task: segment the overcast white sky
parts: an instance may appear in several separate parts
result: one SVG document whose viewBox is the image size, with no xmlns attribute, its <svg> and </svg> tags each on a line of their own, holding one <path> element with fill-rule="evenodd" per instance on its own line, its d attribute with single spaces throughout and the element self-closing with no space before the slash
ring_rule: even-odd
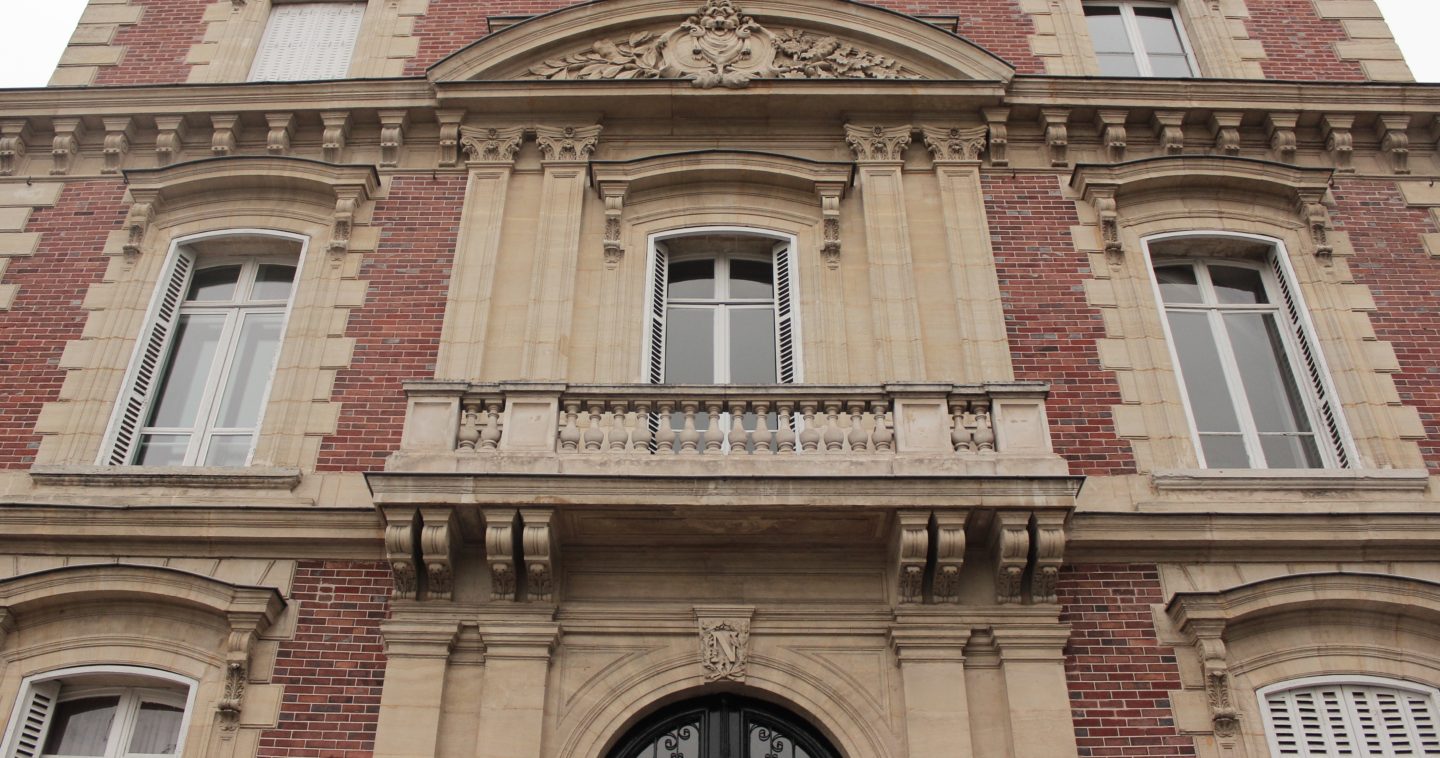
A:
<svg viewBox="0 0 1440 758">
<path fill-rule="evenodd" d="M 10 30 L 4 44 L 0 46 L 0 87 L 23 87 L 44 86 L 87 0 L 0 0 L 6 6 L 12 9 L 23 8 L 22 12 L 8 14 Z M 1436 39 L 1440 29 L 1440 0 L 1377 0 L 1418 80 L 1429 82 L 1440 82 L 1440 46 Z"/>
</svg>

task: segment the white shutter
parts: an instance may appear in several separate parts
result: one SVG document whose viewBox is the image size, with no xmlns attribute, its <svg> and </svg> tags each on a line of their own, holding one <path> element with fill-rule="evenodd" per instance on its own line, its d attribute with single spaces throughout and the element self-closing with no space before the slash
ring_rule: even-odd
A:
<svg viewBox="0 0 1440 758">
<path fill-rule="evenodd" d="M 1438 717 L 1433 697 L 1423 693 L 1376 685 L 1328 684 L 1273 692 L 1265 696 L 1270 741 L 1275 755 L 1308 758 L 1331 758 L 1337 756 L 1440 756 L 1440 734 L 1437 730 Z"/>
<path fill-rule="evenodd" d="M 1278 254 L 1271 254 L 1270 265 L 1283 300 L 1283 308 L 1292 328 L 1298 348 L 1301 365 L 1315 396 L 1320 428 L 1314 431 L 1326 439 L 1340 468 L 1348 468 L 1352 466 L 1346 440 L 1340 408 L 1330 388 L 1319 350 L 1309 329 L 1300 303 Z"/>
<path fill-rule="evenodd" d="M 139 339 L 125 389 L 119 400 L 111 423 L 110 444 L 102 454 L 101 465 L 125 465 L 129 463 L 164 366 L 177 317 L 195 267 L 195 255 L 184 248 L 177 248 L 174 258 L 164 272 L 150 316 Z"/>
<path fill-rule="evenodd" d="M 53 713 L 58 699 L 61 683 L 57 680 L 31 685 L 20 708 L 12 736 L 4 758 L 36 758 L 42 751 Z"/>
<path fill-rule="evenodd" d="M 359 2 L 325 2 L 277 5 L 273 7 L 249 77 L 249 81 L 288 81 L 344 78 L 347 74 L 366 5 Z"/>
<path fill-rule="evenodd" d="M 778 357 L 777 367 L 778 383 L 789 384 L 796 382 L 796 352 L 792 306 L 792 283 L 790 247 L 788 243 L 780 243 L 773 248 L 775 296 L 776 300 L 776 341 Z"/>
<path fill-rule="evenodd" d="M 657 244 L 655 248 L 655 261 L 652 273 L 651 312 L 649 362 L 649 381 L 653 384 L 664 384 L 664 344 L 668 270 L 668 252 L 663 245 Z"/>
</svg>

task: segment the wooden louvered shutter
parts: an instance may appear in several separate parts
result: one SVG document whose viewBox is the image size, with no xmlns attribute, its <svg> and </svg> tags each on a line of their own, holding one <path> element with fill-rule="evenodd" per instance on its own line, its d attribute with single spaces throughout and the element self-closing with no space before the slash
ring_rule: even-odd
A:
<svg viewBox="0 0 1440 758">
<path fill-rule="evenodd" d="M 277 5 L 273 7 L 249 77 L 249 81 L 288 81 L 344 78 L 348 74 L 350 63 L 365 7 L 364 3 L 345 3 L 327 2 Z"/>
<path fill-rule="evenodd" d="M 1313 335 L 1307 326 L 1303 308 L 1278 254 L 1271 254 L 1270 265 L 1283 300 L 1282 304 L 1296 341 L 1300 365 L 1316 400 L 1316 409 L 1319 414 L 1317 436 L 1322 437 L 1341 468 L 1352 468 L 1352 463 L 1342 413 L 1324 368 L 1323 359 Z"/>
<path fill-rule="evenodd" d="M 662 244 L 656 244 L 651 289 L 649 348 L 649 382 L 653 384 L 661 384 L 665 382 L 664 351 L 665 321 L 667 305 L 668 252 Z"/>
<path fill-rule="evenodd" d="M 108 439 L 109 443 L 102 451 L 101 465 L 126 465 L 131 461 L 139 435 L 162 373 L 179 311 L 195 267 L 195 255 L 184 248 L 177 248 L 175 256 L 164 272 L 149 318 L 140 337 L 125 388 L 117 404 Z"/>
<path fill-rule="evenodd" d="M 1440 756 L 1440 731 L 1436 727 L 1440 719 L 1432 697 L 1423 693 L 1382 686 L 1350 684 L 1330 684 L 1272 692 L 1266 695 L 1267 718 L 1274 755 L 1308 758 L 1330 758 L 1334 756 Z"/>
<path fill-rule="evenodd" d="M 31 685 L 25 700 L 20 709 L 11 742 L 4 754 L 4 758 L 35 758 L 41 754 L 58 698 L 61 685 L 59 681 L 50 681 Z"/>
<path fill-rule="evenodd" d="M 792 297 L 791 251 L 789 243 L 779 243 L 773 250 L 776 311 L 777 381 L 782 384 L 790 384 L 796 381 L 797 366 Z"/>
</svg>

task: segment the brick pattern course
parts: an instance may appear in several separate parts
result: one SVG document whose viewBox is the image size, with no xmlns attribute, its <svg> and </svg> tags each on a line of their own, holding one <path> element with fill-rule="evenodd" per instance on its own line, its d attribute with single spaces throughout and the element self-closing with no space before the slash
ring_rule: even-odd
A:
<svg viewBox="0 0 1440 758">
<path fill-rule="evenodd" d="M 1030 51 L 1029 38 L 1035 31 L 1029 16 L 1021 11 L 1015 0 L 883 0 L 875 5 L 914 15 L 957 16 L 959 34 L 1011 63 L 1022 73 L 1044 73 L 1044 64 Z M 406 75 L 419 75 L 437 61 L 481 38 L 489 32 L 487 16 L 539 15 L 572 4 L 561 0 L 492 0 L 485 2 L 470 0 L 431 0 L 426 16 L 417 20 L 414 33 L 420 40 L 418 55 L 406 62 Z M 703 4 L 703 0 L 694 0 L 697 7 Z"/>
<path fill-rule="evenodd" d="M 1158 642 L 1150 607 L 1163 602 L 1157 569 L 1152 565 L 1084 565 L 1062 567 L 1057 586 L 1057 597 L 1062 607 L 1061 621 L 1072 625 L 1065 663 L 1079 756 L 1090 758 L 1117 756 L 1195 756 L 1193 740 L 1178 733 L 1169 694 L 1181 687 L 1175 649 Z"/>
<path fill-rule="evenodd" d="M 1047 381 L 1051 387 L 1047 408 L 1055 449 L 1069 460 L 1074 474 L 1111 475 L 1134 472 L 1133 450 L 1116 436 L 1109 409 L 1120 402 L 1119 389 L 1112 372 L 1102 369 L 1095 341 L 1106 336 L 1100 314 L 1086 303 L 1083 282 L 1091 276 L 1087 255 L 1074 249 L 1068 228 L 1079 223 L 1073 202 L 1062 197 L 1054 175 L 1012 175 L 1007 172 L 986 172 L 982 177 L 988 221 L 996 262 L 1009 341 L 1017 379 Z"/>
<path fill-rule="evenodd" d="M 385 668 L 384 646 L 379 627 L 388 614 L 388 601 L 392 578 L 384 562 L 352 561 L 303 561 L 298 564 L 290 600 L 300 606 L 295 635 L 279 645 L 272 683 L 285 686 L 277 727 L 262 732 L 256 758 L 371 758 Z"/>
<path fill-rule="evenodd" d="M 143 15 L 137 25 L 120 27 L 113 44 L 125 46 L 125 54 L 118 65 L 101 67 L 96 78 L 97 85 L 120 85 L 182 83 L 186 81 L 191 67 L 185 60 L 191 46 L 202 42 L 205 33 L 204 10 L 210 0 L 130 0 L 130 4 L 144 7 Z"/>
<path fill-rule="evenodd" d="M 40 440 L 32 431 L 42 404 L 56 401 L 67 371 L 57 365 L 66 342 L 80 338 L 88 313 L 80 307 L 89 286 L 102 280 L 108 260 L 103 251 L 108 232 L 121 227 L 126 211 L 122 201 L 124 186 L 116 179 L 67 183 L 54 207 L 34 209 L 24 231 L 42 234 L 35 255 L 10 258 L 1 280 L 19 287 L 11 309 L 0 312 L 0 468 L 21 469 L 31 466 Z"/>
<path fill-rule="evenodd" d="M 406 380 L 433 378 L 466 182 L 464 176 L 395 176 L 387 197 L 377 203 L 372 223 L 382 230 L 377 251 L 367 254 L 359 275 L 370 284 L 365 305 L 351 313 L 346 335 L 356 340 L 351 366 L 338 372 L 332 399 L 343 404 L 336 434 L 323 440 L 318 463 L 318 470 L 361 471 L 382 469 L 384 457 L 399 447 L 407 401 L 401 385 Z"/>
<path fill-rule="evenodd" d="M 1265 76 L 1270 79 L 1320 81 L 1364 81 L 1365 75 L 1359 63 L 1340 59 L 1332 43 L 1348 39 L 1339 21 L 1319 17 L 1313 0 L 1248 0 L 1250 17 L 1247 23 L 1251 37 L 1262 42 L 1267 58 L 1260 63 Z"/>
<path fill-rule="evenodd" d="M 1334 195 L 1338 205 L 1333 219 L 1338 230 L 1348 232 L 1356 254 L 1346 261 L 1356 282 L 1370 286 L 1378 311 L 1369 315 L 1378 339 L 1392 343 L 1402 370 L 1393 376 L 1403 403 L 1418 408 L 1428 436 L 1419 443 L 1431 474 L 1440 474 L 1440 292 L 1435 283 L 1440 280 L 1440 260 L 1427 254 L 1420 234 L 1440 232 L 1425 209 L 1406 206 L 1393 182 L 1346 179 L 1335 182 Z"/>
</svg>

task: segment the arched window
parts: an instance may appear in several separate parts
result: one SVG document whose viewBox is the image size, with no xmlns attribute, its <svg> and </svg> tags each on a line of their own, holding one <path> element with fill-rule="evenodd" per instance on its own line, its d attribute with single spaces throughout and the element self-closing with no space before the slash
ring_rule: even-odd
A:
<svg viewBox="0 0 1440 758">
<path fill-rule="evenodd" d="M 30 678 L 24 684 L 5 746 L 4 758 L 67 758 L 81 756 L 99 758 L 144 758 L 181 755 L 193 688 L 190 682 L 168 673 L 132 667 L 94 666 L 61 671 Z"/>
<path fill-rule="evenodd" d="M 802 720 L 774 705 L 733 695 L 723 694 L 681 703 L 659 711 L 632 729 L 609 754 L 608 758 L 838 758 L 839 754 L 825 738 Z"/>
<path fill-rule="evenodd" d="M 655 240 L 653 255 L 651 319 L 648 372 L 652 384 L 762 384 L 791 383 L 797 380 L 790 266 L 790 241 L 773 236 L 743 231 L 700 229 L 666 236 Z"/>
<path fill-rule="evenodd" d="M 1440 714 L 1436 690 L 1411 683 L 1366 677 L 1348 678 L 1325 677 L 1283 683 L 1262 689 L 1258 694 L 1265 723 L 1265 731 L 1273 756 L 1323 757 L 1340 756 L 1440 756 Z"/>
<path fill-rule="evenodd" d="M 110 443 L 101 460 L 103 464 L 246 466 L 257 435 L 296 277 L 302 244 L 292 237 L 241 233 L 200 238 L 177 245 L 165 269 L 111 426 Z"/>
<path fill-rule="evenodd" d="M 1207 468 L 1297 468 L 1348 467 L 1349 457 L 1343 422 L 1303 305 L 1274 242 L 1251 236 L 1167 235 L 1146 240 L 1166 330 L 1197 441 L 1197 455 Z"/>
</svg>

